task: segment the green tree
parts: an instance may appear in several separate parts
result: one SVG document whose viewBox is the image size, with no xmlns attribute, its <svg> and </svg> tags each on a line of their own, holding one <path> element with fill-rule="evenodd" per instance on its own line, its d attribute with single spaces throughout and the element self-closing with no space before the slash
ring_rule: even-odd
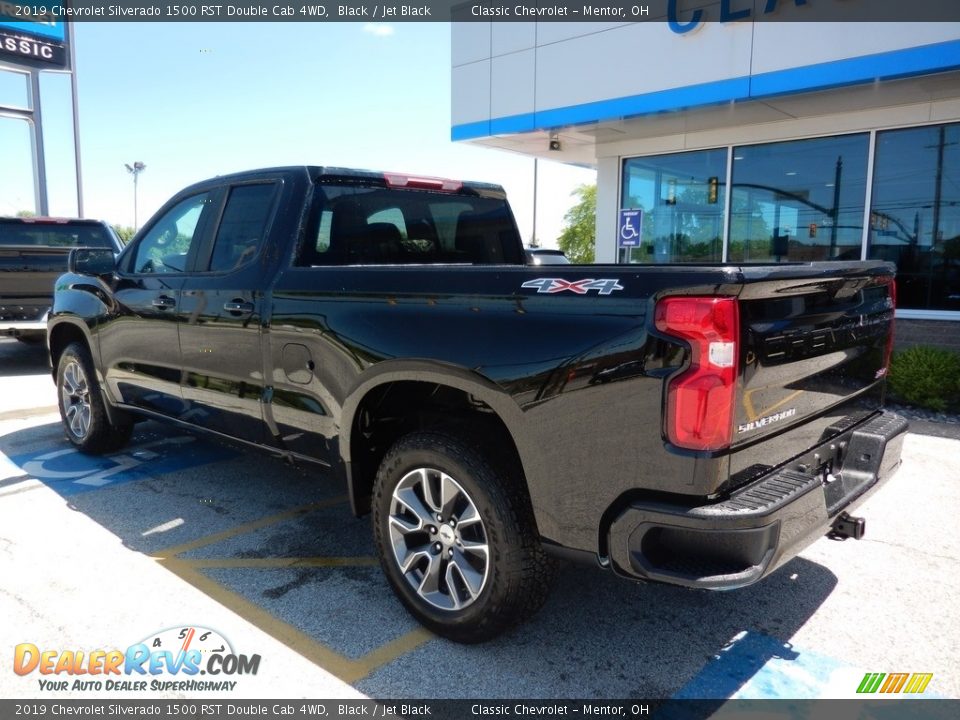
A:
<svg viewBox="0 0 960 720">
<path fill-rule="evenodd" d="M 31 210 L 21 210 L 16 212 L 16 217 L 21 218 L 29 218 L 36 217 L 36 213 Z"/>
<path fill-rule="evenodd" d="M 114 225 L 112 226 L 124 245 L 128 244 L 136 232 L 132 226 Z"/>
<path fill-rule="evenodd" d="M 594 263 L 595 252 L 596 194 L 597 188 L 596 184 L 579 186 L 571 195 L 579 199 L 577 203 L 567 211 L 564 217 L 565 226 L 558 240 L 559 247 L 567 256 L 572 263 Z"/>
</svg>

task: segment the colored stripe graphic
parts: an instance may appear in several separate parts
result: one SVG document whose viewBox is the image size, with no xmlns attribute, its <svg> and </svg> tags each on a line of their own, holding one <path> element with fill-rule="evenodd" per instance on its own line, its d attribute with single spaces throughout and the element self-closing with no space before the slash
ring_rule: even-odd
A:
<svg viewBox="0 0 960 720">
<path fill-rule="evenodd" d="M 923 693 L 933 676 L 933 673 L 914 673 L 904 692 L 907 693 Z"/>
<path fill-rule="evenodd" d="M 881 693 L 899 693 L 909 676 L 909 673 L 890 673 L 880 690 Z"/>
<path fill-rule="evenodd" d="M 857 693 L 875 693 L 881 682 L 886 675 L 883 673 L 866 673 L 857 690 Z"/>
<path fill-rule="evenodd" d="M 867 672 L 864 676 L 856 692 L 860 694 L 883 693 L 907 693 L 916 694 L 923 693 L 933 677 L 933 673 L 871 673 Z"/>
</svg>

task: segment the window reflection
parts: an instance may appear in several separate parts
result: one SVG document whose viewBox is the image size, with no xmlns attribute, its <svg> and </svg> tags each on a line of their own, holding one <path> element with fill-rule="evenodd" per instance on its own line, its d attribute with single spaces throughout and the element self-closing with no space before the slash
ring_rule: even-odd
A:
<svg viewBox="0 0 960 720">
<path fill-rule="evenodd" d="M 785 142 L 734 148 L 729 260 L 739 262 L 768 262 L 860 259 L 869 135 L 854 135 Z"/>
<path fill-rule="evenodd" d="M 624 163 L 621 208 L 644 210 L 639 246 L 619 249 L 619 261 L 633 263 L 720 262 L 722 255 L 723 218 L 726 188 L 724 183 L 727 151 L 723 149 L 627 159 Z"/>
<path fill-rule="evenodd" d="M 868 228 L 864 228 L 870 134 L 864 133 L 624 159 L 620 208 L 644 211 L 637 247 L 618 247 L 619 263 L 721 262 L 722 256 L 728 151 L 732 157 L 727 257 L 729 263 L 859 260 L 866 240 L 868 257 L 896 263 L 899 309 L 960 311 L 960 123 L 876 131 Z"/>
<path fill-rule="evenodd" d="M 877 132 L 875 166 L 869 234 L 869 257 L 897 263 L 898 306 L 902 308 L 960 310 L 960 124 Z"/>
</svg>

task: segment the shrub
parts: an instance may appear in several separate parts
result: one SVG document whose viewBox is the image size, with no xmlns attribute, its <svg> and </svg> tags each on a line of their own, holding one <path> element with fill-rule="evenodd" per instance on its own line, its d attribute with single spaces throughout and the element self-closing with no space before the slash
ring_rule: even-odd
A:
<svg viewBox="0 0 960 720">
<path fill-rule="evenodd" d="M 942 412 L 953 406 L 960 404 L 960 354 L 939 348 L 923 346 L 916 346 L 895 354 L 891 363 L 889 382 L 891 389 L 898 399 L 910 404 Z"/>
</svg>

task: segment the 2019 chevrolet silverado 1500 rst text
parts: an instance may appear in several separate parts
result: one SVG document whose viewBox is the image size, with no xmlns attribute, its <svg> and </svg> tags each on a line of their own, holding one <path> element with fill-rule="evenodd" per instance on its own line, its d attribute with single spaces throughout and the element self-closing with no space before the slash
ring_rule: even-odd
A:
<svg viewBox="0 0 960 720">
<path fill-rule="evenodd" d="M 272 451 L 344 479 L 356 515 L 372 512 L 375 541 L 384 571 L 399 598 L 422 623 L 445 637 L 468 642 L 489 638 L 534 612 L 545 601 L 553 554 L 589 559 L 626 577 L 704 588 L 734 588 L 758 581 L 826 532 L 860 536 L 862 523 L 848 513 L 897 469 L 907 422 L 881 410 L 894 314 L 893 266 L 877 262 L 829 262 L 774 265 L 530 266 L 500 186 L 319 167 L 253 171 L 202 182 L 179 193 L 143 228 L 116 261 L 109 251 L 74 251 L 70 272 L 58 280 L 48 339 L 66 435 L 83 452 L 106 452 L 127 442 L 135 418 L 163 418 Z"/>
</svg>

